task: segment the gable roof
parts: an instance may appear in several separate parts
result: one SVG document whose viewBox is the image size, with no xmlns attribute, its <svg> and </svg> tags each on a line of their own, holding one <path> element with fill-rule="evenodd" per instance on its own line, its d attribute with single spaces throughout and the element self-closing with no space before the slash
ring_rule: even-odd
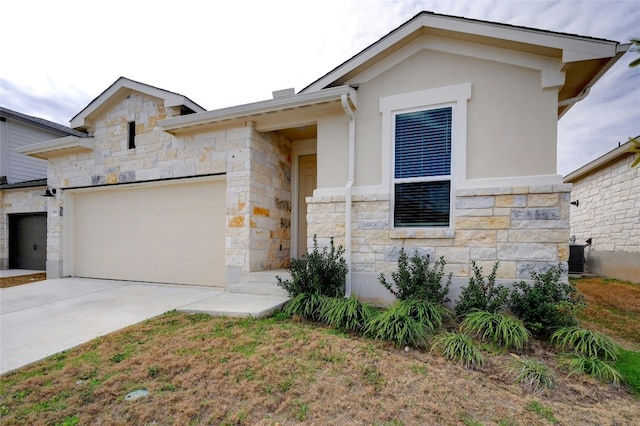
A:
<svg viewBox="0 0 640 426">
<path fill-rule="evenodd" d="M 70 135 L 81 137 L 86 136 L 86 133 L 57 123 L 46 120 L 41 118 L 28 115 L 0 106 L 0 116 L 12 119 L 18 121 L 65 136 Z"/>
<path fill-rule="evenodd" d="M 480 20 L 440 14 L 423 11 L 301 90 L 300 93 L 307 93 L 338 85 L 346 84 L 349 79 L 419 37 L 425 35 L 446 37 L 464 41 L 469 41 L 497 47 L 561 59 L 566 78 L 559 92 L 558 117 L 563 116 L 575 102 L 586 96 L 590 87 L 627 51 L 629 45 L 610 40 L 595 38 Z"/>
<path fill-rule="evenodd" d="M 564 177 L 563 182 L 566 183 L 573 183 L 619 160 L 628 156 L 633 156 L 633 153 L 630 151 L 631 143 L 630 141 L 620 145 L 616 148 L 590 162 Z"/>
<path fill-rule="evenodd" d="M 187 97 L 180 94 L 159 88 L 123 77 L 120 77 L 110 86 L 93 100 L 81 111 L 71 119 L 70 124 L 72 128 L 79 129 L 84 129 L 88 128 L 92 118 L 111 105 L 125 97 L 132 92 L 137 92 L 163 100 L 166 107 L 184 106 L 191 112 L 204 112 L 205 109 L 191 100 Z"/>
</svg>

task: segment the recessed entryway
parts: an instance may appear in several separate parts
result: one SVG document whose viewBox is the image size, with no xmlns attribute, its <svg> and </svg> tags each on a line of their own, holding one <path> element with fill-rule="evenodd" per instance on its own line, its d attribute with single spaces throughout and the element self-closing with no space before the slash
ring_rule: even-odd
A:
<svg viewBox="0 0 640 426">
<path fill-rule="evenodd" d="M 9 229 L 9 268 L 14 269 L 22 269 L 45 270 L 47 253 L 46 247 L 47 225 L 47 213 L 29 213 L 27 214 L 12 214 L 8 215 Z"/>
</svg>

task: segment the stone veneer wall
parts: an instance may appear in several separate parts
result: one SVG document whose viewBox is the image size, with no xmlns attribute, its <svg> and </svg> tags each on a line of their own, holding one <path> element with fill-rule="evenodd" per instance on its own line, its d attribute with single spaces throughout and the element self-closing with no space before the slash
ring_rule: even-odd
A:
<svg viewBox="0 0 640 426">
<path fill-rule="evenodd" d="M 48 198 L 41 196 L 45 191 L 46 187 L 42 187 L 26 188 L 22 189 L 4 190 L 0 191 L 0 222 L 0 269 L 7 269 L 9 264 L 9 232 L 8 215 L 19 213 L 36 213 L 47 212 L 47 202 Z"/>
<path fill-rule="evenodd" d="M 160 100 L 133 93 L 95 121 L 95 128 L 92 135 L 95 140 L 95 151 L 52 158 L 49 162 L 48 180 L 50 185 L 58 188 L 85 187 L 217 174 L 226 174 L 227 218 L 226 257 L 228 282 L 236 282 L 244 272 L 283 267 L 289 263 L 291 193 L 290 170 L 291 145 L 289 141 L 271 133 L 257 133 L 249 122 L 246 127 L 175 137 L 163 131 L 155 124 L 160 120 L 179 115 L 179 108 L 165 108 Z M 52 276 L 61 276 L 63 257 L 63 218 L 48 216 L 48 269 Z M 136 149 L 127 148 L 128 121 L 136 121 Z M 63 207 L 63 198 L 60 193 L 49 201 L 49 209 Z"/>
<path fill-rule="evenodd" d="M 379 274 L 395 271 L 401 248 L 435 258 L 443 257 L 447 263 L 446 271 L 453 273 L 458 290 L 452 288 L 452 300 L 456 296 L 460 285 L 466 285 L 470 272 L 470 262 L 474 261 L 488 273 L 495 262 L 499 260 L 498 278 L 513 281 L 530 278 L 530 271 L 539 271 L 568 260 L 570 185 L 547 185 L 539 186 L 458 190 L 455 195 L 455 230 L 419 229 L 390 229 L 389 194 L 353 196 L 352 235 L 352 286 L 354 293 L 373 301 L 389 302 L 391 296 L 378 283 Z M 335 243 L 344 245 L 344 197 L 309 197 L 308 236 L 317 235 L 320 244 L 327 244 L 329 237 L 335 237 Z"/>
<path fill-rule="evenodd" d="M 638 167 L 634 168 L 630 167 L 634 157 L 628 156 L 607 167 L 593 173 L 580 180 L 574 182 L 571 195 L 573 200 L 579 200 L 579 206 L 571 206 L 571 235 L 575 235 L 577 243 L 583 244 L 586 239 L 592 238 L 592 250 L 616 252 L 631 252 L 640 253 L 640 175 Z"/>
<path fill-rule="evenodd" d="M 585 271 L 600 275 L 640 283 L 640 167 L 630 168 L 634 156 L 628 156 L 573 183 L 572 200 L 579 200 L 579 206 L 571 206 L 571 224 L 570 235 L 576 235 L 576 244 L 584 244 L 587 239 L 592 238 L 592 245 L 585 250 L 586 260 Z"/>
</svg>

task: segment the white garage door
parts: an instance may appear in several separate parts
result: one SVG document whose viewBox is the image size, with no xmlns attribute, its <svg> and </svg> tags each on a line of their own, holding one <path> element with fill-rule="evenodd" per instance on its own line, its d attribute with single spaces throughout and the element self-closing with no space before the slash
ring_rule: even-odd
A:
<svg viewBox="0 0 640 426">
<path fill-rule="evenodd" d="M 225 221 L 226 215 L 225 192 L 226 182 L 222 180 L 210 181 L 186 181 L 161 184 L 111 188 L 86 192 L 77 192 L 74 197 L 74 275 L 80 277 L 171 283 L 225 286 Z"/>
</svg>

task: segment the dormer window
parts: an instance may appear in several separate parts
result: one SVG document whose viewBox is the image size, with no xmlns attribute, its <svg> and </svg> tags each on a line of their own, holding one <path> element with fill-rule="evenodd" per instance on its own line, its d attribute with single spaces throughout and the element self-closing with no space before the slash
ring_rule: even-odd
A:
<svg viewBox="0 0 640 426">
<path fill-rule="evenodd" d="M 128 124 L 128 149 L 134 149 L 135 147 L 136 126 L 136 125 L 135 121 L 130 121 Z"/>
</svg>

